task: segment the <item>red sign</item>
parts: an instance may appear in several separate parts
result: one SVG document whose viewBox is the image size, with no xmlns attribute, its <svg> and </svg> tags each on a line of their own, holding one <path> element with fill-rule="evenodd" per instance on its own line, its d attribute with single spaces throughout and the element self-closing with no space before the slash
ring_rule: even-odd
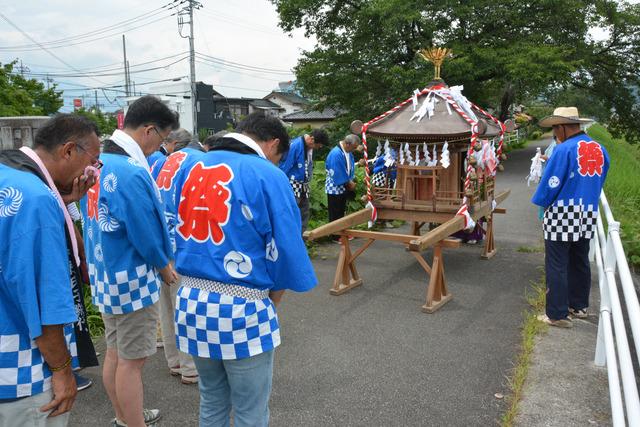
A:
<svg viewBox="0 0 640 427">
<path fill-rule="evenodd" d="M 601 176 L 603 171 L 604 159 L 604 155 L 599 144 L 593 141 L 588 142 L 586 141 L 578 141 L 578 156 L 579 174 L 583 176 L 590 176 L 592 177 L 596 175 Z"/>
<path fill-rule="evenodd" d="M 76 98 L 77 99 L 73 99 L 73 104 L 74 108 L 81 108 L 82 106 L 82 99 Z"/>
<path fill-rule="evenodd" d="M 117 128 L 119 129 L 123 129 L 124 127 L 124 113 L 121 111 L 120 110 L 117 114 Z"/>
<path fill-rule="evenodd" d="M 225 163 L 210 167 L 206 167 L 200 161 L 189 173 L 182 190 L 178 211 L 179 224 L 176 231 L 186 240 L 192 239 L 202 244 L 210 239 L 217 245 L 221 244 L 224 240 L 225 236 L 222 226 L 226 225 L 229 219 L 231 192 L 227 185 L 233 178 L 233 172 Z"/>
</svg>

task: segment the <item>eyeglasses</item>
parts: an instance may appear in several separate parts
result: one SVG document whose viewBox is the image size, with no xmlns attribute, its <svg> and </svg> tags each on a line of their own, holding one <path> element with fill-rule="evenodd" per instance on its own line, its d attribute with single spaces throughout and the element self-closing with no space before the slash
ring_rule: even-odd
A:
<svg viewBox="0 0 640 427">
<path fill-rule="evenodd" d="M 100 161 L 99 158 L 95 157 L 93 158 L 92 159 L 92 166 L 96 168 L 97 169 L 101 169 L 103 166 L 103 162 Z M 83 147 L 80 145 L 76 145 L 77 148 L 81 150 L 88 155 L 89 155 L 88 151 Z"/>
</svg>

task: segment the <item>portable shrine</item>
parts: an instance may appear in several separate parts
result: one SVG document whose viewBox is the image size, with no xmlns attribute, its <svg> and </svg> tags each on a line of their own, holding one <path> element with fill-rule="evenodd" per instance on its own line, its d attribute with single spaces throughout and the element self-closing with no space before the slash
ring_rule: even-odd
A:
<svg viewBox="0 0 640 427">
<path fill-rule="evenodd" d="M 496 253 L 493 230 L 493 214 L 506 212 L 496 206 L 508 197 L 510 189 L 496 195 L 495 180 L 503 158 L 503 136 L 507 127 L 486 111 L 471 102 L 462 95 L 462 87 L 449 87 L 440 77 L 440 66 L 451 51 L 441 48 L 432 48 L 419 51 L 424 58 L 435 64 L 435 78 L 426 88 L 416 91 L 407 99 L 386 112 L 365 123 L 358 121 L 352 122 L 351 131 L 362 136 L 365 158 L 367 162 L 365 180 L 367 191 L 365 208 L 359 211 L 305 233 L 305 238 L 311 240 L 331 234 L 341 234 L 341 249 L 331 294 L 340 295 L 364 283 L 356 268 L 355 260 L 377 239 L 401 243 L 417 260 L 429 276 L 423 312 L 433 313 L 453 297 L 446 286 L 442 249 L 460 247 L 460 240 L 451 237 L 454 233 L 480 226 L 485 235 L 482 257 L 488 259 Z M 370 226 L 377 220 L 403 220 L 412 223 L 411 235 L 365 230 L 356 230 L 351 227 L 368 222 Z M 349 236 L 367 239 L 362 246 L 353 252 L 350 247 Z M 430 265 L 423 256 L 422 251 L 433 246 L 433 255 Z M 376 143 L 376 153 L 373 159 L 368 158 L 367 147 Z"/>
</svg>

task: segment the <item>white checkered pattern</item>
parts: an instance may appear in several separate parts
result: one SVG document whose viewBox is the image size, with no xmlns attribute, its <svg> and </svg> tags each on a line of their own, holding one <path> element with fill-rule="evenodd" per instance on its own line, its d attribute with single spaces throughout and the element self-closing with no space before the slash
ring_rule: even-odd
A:
<svg viewBox="0 0 640 427">
<path fill-rule="evenodd" d="M 30 340 L 26 334 L 12 334 L 10 335 L 0 335 L 0 399 L 9 399 L 32 396 L 51 389 L 51 374 L 34 340 Z M 72 367 L 78 367 L 77 349 L 73 325 L 64 325 L 65 338 L 72 357 Z"/>
<path fill-rule="evenodd" d="M 596 206 L 590 204 L 585 206 L 579 200 L 576 204 L 573 198 L 566 201 L 559 200 L 545 211 L 543 223 L 544 238 L 547 240 L 556 241 L 574 242 L 582 238 L 587 239 L 592 239 L 595 230 L 598 212 Z"/>
<path fill-rule="evenodd" d="M 74 328 L 74 324 L 68 324 L 64 326 L 64 333 L 67 346 L 72 357 L 72 361 L 71 365 L 74 370 L 80 367 L 79 362 L 77 348 L 76 337 Z"/>
<path fill-rule="evenodd" d="M 291 178 L 290 179 L 290 183 L 292 187 L 294 194 L 294 195 L 297 199 L 302 198 L 303 194 L 308 200 L 309 196 L 310 189 L 309 187 L 309 183 L 305 182 L 297 181 Z"/>
<path fill-rule="evenodd" d="M 101 313 L 114 314 L 124 314 L 139 310 L 158 301 L 161 282 L 154 269 L 146 264 L 140 265 L 129 271 L 119 271 L 112 275 L 103 272 L 102 276 L 97 272 L 95 264 L 89 263 L 88 267 L 90 278 L 93 303 Z"/>
<path fill-rule="evenodd" d="M 254 356 L 272 350 L 280 344 L 280 334 L 278 320 L 274 305 L 270 299 L 252 300 L 181 286 L 176 297 L 176 343 L 180 351 L 201 357 L 215 359 L 240 359 Z"/>
<path fill-rule="evenodd" d="M 346 189 L 345 185 L 336 185 L 330 173 L 327 173 L 325 184 L 325 190 L 326 194 L 337 195 L 339 195 L 345 193 Z"/>
<path fill-rule="evenodd" d="M 43 358 L 34 341 L 23 335 L 17 334 L 13 335 L 0 335 L 0 398 L 6 399 L 30 396 L 49 390 L 51 386 L 51 372 L 45 366 Z"/>
</svg>

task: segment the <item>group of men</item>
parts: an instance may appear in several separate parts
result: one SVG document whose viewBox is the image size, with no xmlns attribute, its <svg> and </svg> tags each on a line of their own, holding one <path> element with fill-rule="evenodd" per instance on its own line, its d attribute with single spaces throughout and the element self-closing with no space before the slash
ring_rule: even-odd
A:
<svg viewBox="0 0 640 427">
<path fill-rule="evenodd" d="M 309 220 L 309 185 L 313 169 L 313 150 L 329 142 L 326 132 L 317 130 L 290 141 L 286 130 L 278 119 L 257 113 L 249 115 L 233 132 L 210 139 L 207 150 L 178 125 L 178 116 L 156 97 L 144 96 L 129 106 L 122 130 L 117 130 L 100 146 L 96 126 L 84 117 L 61 114 L 49 120 L 37 133 L 33 147 L 0 152 L 0 348 L 0 426 L 65 426 L 77 392 L 73 371 L 76 348 L 72 325 L 79 323 L 80 308 L 73 290 L 85 258 L 94 303 L 104 319 L 107 348 L 103 364 L 103 382 L 114 411 L 113 426 L 143 427 L 161 419 L 158 409 L 143 409 L 142 368 L 147 358 L 156 352 L 156 326 L 161 318 L 168 366 L 186 384 L 200 384 L 200 426 L 228 426 L 232 409 L 236 426 L 268 426 L 274 350 L 281 342 L 277 308 L 286 289 L 304 293 L 318 284 L 301 236 Z M 581 131 L 577 111 L 559 110 L 540 124 L 552 126 L 559 145 L 551 157 L 533 202 L 545 208 L 544 224 L 548 294 L 545 321 L 554 326 L 570 326 L 569 316 L 586 317 L 590 283 L 587 245 L 594 232 L 598 198 L 609 166 L 607 151 Z M 360 144 L 358 137 L 350 134 L 331 150 L 326 161 L 329 217 L 332 221 L 344 215 L 346 202 L 355 186 L 353 152 Z M 80 201 L 84 239 L 78 239 L 67 205 Z M 162 145 L 167 152 L 156 155 Z"/>
<path fill-rule="evenodd" d="M 77 115 L 59 115 L 49 120 L 36 136 L 33 150 L 25 148 L 0 153 L 0 233 L 3 243 L 0 258 L 0 426 L 65 426 L 78 389 L 72 372 L 75 341 L 65 326 L 78 321 L 71 283 L 76 268 L 81 264 L 73 226 L 65 205 L 80 200 L 84 244 L 93 304 L 100 310 L 104 322 L 107 348 L 103 364 L 103 382 L 114 411 L 113 426 L 142 427 L 160 420 L 160 410 L 143 408 L 142 369 L 146 359 L 156 352 L 156 326 L 161 316 L 167 360 L 172 373 L 181 375 L 183 383 L 199 382 L 201 426 L 228 425 L 232 409 L 236 426 L 268 426 L 274 348 L 281 343 L 277 306 L 286 290 L 305 292 L 318 283 L 301 237 L 300 196 L 296 199 L 289 178 L 277 166 L 290 145 L 287 131 L 277 118 L 251 113 L 235 130 L 212 142 L 208 152 L 184 130 L 178 128 L 178 116 L 156 97 L 146 96 L 129 105 L 123 127 L 103 142 L 102 153 L 95 124 Z M 149 158 L 162 146 L 168 151 L 150 165 Z M 326 135 L 316 134 L 320 143 L 326 143 Z"/>
</svg>

